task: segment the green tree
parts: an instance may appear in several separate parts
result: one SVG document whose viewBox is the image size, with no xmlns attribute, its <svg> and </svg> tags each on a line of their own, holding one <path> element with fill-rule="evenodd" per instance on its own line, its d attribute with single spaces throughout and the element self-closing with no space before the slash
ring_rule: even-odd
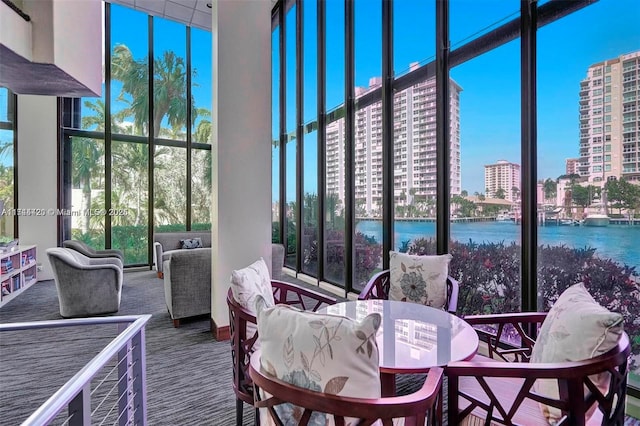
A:
<svg viewBox="0 0 640 426">
<path fill-rule="evenodd" d="M 501 199 L 505 199 L 506 197 L 506 191 L 502 188 L 498 188 L 495 193 L 495 198 Z"/>
<path fill-rule="evenodd" d="M 95 140 L 87 138 L 73 138 L 71 152 L 73 168 L 72 169 L 72 180 L 75 185 L 81 189 L 82 195 L 81 204 L 80 208 L 82 212 L 92 208 L 91 202 L 92 192 L 92 182 L 94 175 L 94 171 L 97 169 L 99 160 L 104 157 L 103 144 L 98 144 Z M 81 223 L 81 232 L 87 234 L 90 229 L 90 215 L 83 215 Z"/>
<path fill-rule="evenodd" d="M 544 195 L 545 199 L 552 199 L 556 197 L 557 193 L 557 182 L 549 178 L 548 178 L 544 181 L 543 186 Z"/>
<path fill-rule="evenodd" d="M 622 178 L 618 180 L 611 180 L 606 182 L 605 187 L 609 207 L 617 208 L 620 214 L 622 213 L 622 209 L 635 210 L 635 209 L 640 201 L 640 187 L 637 186 L 629 182 L 626 179 Z"/>
<path fill-rule="evenodd" d="M 574 204 L 583 208 L 588 207 L 591 203 L 591 195 L 590 188 L 581 186 L 577 184 L 573 184 L 571 187 L 571 199 Z"/>
<path fill-rule="evenodd" d="M 195 122 L 199 112 L 195 105 L 194 99 L 187 100 L 186 91 L 186 67 L 184 60 L 171 51 L 165 51 L 162 56 L 154 59 L 154 78 L 153 91 L 154 109 L 153 113 L 154 123 L 153 136 L 157 138 L 160 134 L 162 123 L 165 118 L 174 133 L 186 125 L 187 107 L 191 108 L 192 118 Z M 112 61 L 112 77 L 122 83 L 122 89 L 117 99 L 126 101 L 130 97 L 127 115 L 133 116 L 135 128 L 143 130 L 148 135 L 149 99 L 147 75 L 148 71 L 147 59 L 136 60 L 128 46 L 121 44 L 116 44 L 113 50 Z"/>
</svg>

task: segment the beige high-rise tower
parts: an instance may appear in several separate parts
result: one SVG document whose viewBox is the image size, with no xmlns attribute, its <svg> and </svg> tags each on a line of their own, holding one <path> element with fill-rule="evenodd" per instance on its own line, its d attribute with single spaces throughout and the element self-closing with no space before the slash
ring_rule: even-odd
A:
<svg viewBox="0 0 640 426">
<path fill-rule="evenodd" d="M 580 126 L 580 163 L 578 169 L 580 175 L 588 178 L 588 182 L 603 186 L 608 179 L 618 179 L 622 177 L 630 181 L 640 181 L 640 104 L 639 100 L 640 90 L 640 51 L 631 53 L 591 65 L 588 69 L 587 76 L 580 84 L 579 116 Z"/>
</svg>

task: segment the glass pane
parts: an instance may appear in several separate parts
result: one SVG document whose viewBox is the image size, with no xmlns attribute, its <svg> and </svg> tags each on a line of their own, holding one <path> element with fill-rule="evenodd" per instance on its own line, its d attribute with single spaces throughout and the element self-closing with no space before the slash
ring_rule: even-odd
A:
<svg viewBox="0 0 640 426">
<path fill-rule="evenodd" d="M 0 122 L 9 122 L 12 120 L 9 116 L 9 109 L 10 93 L 8 89 L 0 86 Z"/>
<path fill-rule="evenodd" d="M 638 90 L 640 83 L 640 54 L 636 40 L 639 36 L 637 18 L 628 12 L 638 6 L 633 0 L 593 4 L 550 25 L 539 28 L 538 37 L 538 103 L 538 131 L 540 192 L 546 211 L 545 226 L 539 228 L 538 272 L 540 300 L 538 309 L 547 311 L 563 291 L 579 280 L 583 281 L 587 289 L 600 304 L 623 315 L 625 329 L 632 341 L 629 384 L 640 387 L 640 308 L 638 271 L 640 267 L 640 222 L 638 218 L 640 141 Z M 600 22 L 617 22 L 611 31 L 602 31 L 598 26 Z M 571 37 L 576 28 L 584 28 L 579 38 Z M 635 226 L 629 225 L 635 214 Z M 579 223 L 584 226 L 564 226 Z"/>
<path fill-rule="evenodd" d="M 303 272 L 313 276 L 317 276 L 318 244 L 318 218 L 319 218 L 317 170 L 317 130 L 305 135 L 304 142 L 304 189 L 303 212 L 303 233 L 302 238 L 303 254 L 303 261 L 302 266 Z"/>
<path fill-rule="evenodd" d="M 143 135 L 148 135 L 148 16 L 144 13 L 125 7 L 111 4 L 111 50 L 111 99 L 112 133 Z M 95 116 L 98 114 L 91 113 L 87 115 Z"/>
<path fill-rule="evenodd" d="M 198 114 L 194 107 L 193 99 L 188 101 L 186 91 L 186 28 L 183 24 L 160 18 L 154 18 L 153 28 L 154 32 L 154 85 L 153 89 L 154 97 L 153 111 L 154 115 L 154 137 L 158 137 L 186 141 L 187 108 L 192 108 L 192 113 L 194 117 Z"/>
<path fill-rule="evenodd" d="M 148 144 L 112 141 L 112 174 L 111 181 L 112 187 L 111 202 L 114 212 L 127 214 L 112 215 L 112 247 L 123 251 L 125 258 L 125 264 L 149 264 L 148 253 L 148 183 L 149 160 Z"/>
<path fill-rule="evenodd" d="M 192 176 L 191 201 L 192 203 L 191 230 L 207 230 L 211 229 L 211 205 L 212 183 L 212 163 L 211 150 L 197 149 L 192 149 Z"/>
<path fill-rule="evenodd" d="M 324 253 L 325 259 L 325 280 L 340 285 L 345 285 L 345 218 L 344 214 L 345 186 L 345 134 L 344 117 L 326 125 L 326 155 L 325 162 L 326 166 L 325 189 L 325 249 Z"/>
<path fill-rule="evenodd" d="M 452 49 L 457 48 L 474 39 L 504 24 L 513 20 L 519 20 L 520 14 L 520 2 L 516 0 L 487 0 L 480 2 L 472 0 L 455 0 L 450 2 L 450 37 Z"/>
<path fill-rule="evenodd" d="M 395 0 L 393 14 L 393 24 L 394 38 L 393 42 L 394 64 L 394 71 L 396 76 L 405 74 L 413 67 L 425 64 L 435 59 L 435 0 Z"/>
<path fill-rule="evenodd" d="M 15 232 L 14 225 L 14 215 L 8 213 L 10 210 L 15 208 L 14 161 L 14 147 L 13 143 L 14 133 L 12 130 L 0 130 L 0 242 L 7 242 L 13 240 Z M 0 99 L 3 93 L 6 95 L 6 89 L 0 89 Z M 1 119 L 7 119 L 6 113 Z M 4 210 L 6 214 L 2 214 Z"/>
<path fill-rule="evenodd" d="M 461 315 L 485 313 L 516 312 L 520 310 L 521 293 L 520 274 L 520 229 L 515 220 L 520 210 L 520 135 L 520 40 L 515 40 L 469 61 L 451 70 L 452 115 L 451 124 L 453 134 L 452 139 L 451 212 L 452 216 L 450 253 L 453 257 L 450 264 L 450 275 L 461 280 L 458 311 Z"/>
<path fill-rule="evenodd" d="M 326 57 L 326 106 L 328 111 L 338 107 L 342 108 L 344 103 L 345 83 L 345 35 L 344 0 L 326 0 L 326 19 L 325 44 L 327 52 Z"/>
<path fill-rule="evenodd" d="M 192 27 L 191 32 L 192 89 L 193 104 L 195 107 L 192 117 L 192 141 L 200 143 L 210 143 L 211 129 L 212 87 L 211 89 L 212 73 L 211 67 L 212 63 L 211 53 L 212 51 L 212 36 L 211 32 L 200 30 Z"/>
<path fill-rule="evenodd" d="M 186 149 L 176 147 L 156 146 L 154 161 L 154 226 L 156 232 L 186 231 Z"/>
<path fill-rule="evenodd" d="M 296 190 L 297 182 L 296 155 L 296 98 L 297 94 L 296 81 L 296 17 L 297 9 L 294 5 L 286 14 L 286 31 L 285 35 L 286 45 L 285 61 L 286 65 L 286 128 L 287 135 L 285 173 L 286 181 L 285 185 L 286 191 L 286 248 L 285 265 L 296 270 L 296 256 L 297 242 L 296 237 L 297 213 L 297 203 Z"/>
<path fill-rule="evenodd" d="M 345 190 L 345 127 L 344 116 L 345 78 L 345 33 L 344 0 L 326 0 L 326 38 L 325 43 L 327 47 L 326 64 L 326 88 L 327 122 L 325 130 L 325 165 L 326 169 L 325 178 L 325 207 L 324 218 L 325 222 L 324 279 L 340 286 L 345 286 L 345 221 L 344 212 Z"/>
<path fill-rule="evenodd" d="M 292 137 L 287 143 L 286 148 L 286 213 L 286 248 L 285 265 L 295 269 L 296 261 L 296 230 L 297 220 L 296 213 L 297 209 L 296 196 L 296 143 L 296 139 Z"/>
<path fill-rule="evenodd" d="M 72 239 L 81 240 L 96 249 L 105 249 L 104 225 L 105 221 L 105 214 L 94 214 L 104 210 L 105 205 L 104 182 L 104 141 L 100 140 L 81 137 L 71 137 L 71 144 L 71 201 L 72 221 L 71 225 Z"/>
<path fill-rule="evenodd" d="M 356 232 L 354 244 L 356 259 L 354 267 L 355 275 L 353 286 L 354 290 L 360 291 L 375 272 L 379 271 L 382 265 L 382 222 L 380 221 L 382 201 L 382 143 L 381 102 L 357 110 L 355 121 L 355 198 Z M 370 90 L 381 86 L 382 58 L 382 0 L 356 0 L 355 5 L 355 93 L 357 98 Z"/>
<path fill-rule="evenodd" d="M 272 131 L 272 227 L 272 242 L 277 243 L 281 243 L 280 234 L 280 171 L 280 153 L 279 144 L 280 132 L 279 128 L 280 118 L 280 56 L 279 45 L 280 29 L 278 26 L 272 33 Z"/>
<path fill-rule="evenodd" d="M 303 113 L 305 124 L 303 170 L 302 178 L 304 190 L 302 228 L 302 269 L 304 273 L 317 277 L 318 245 L 318 219 L 320 215 L 318 203 L 318 147 L 317 140 L 318 136 L 317 127 L 317 0 L 312 0 L 304 3 L 303 13 L 304 17 L 304 59 L 303 69 L 304 87 L 304 109 Z"/>
</svg>

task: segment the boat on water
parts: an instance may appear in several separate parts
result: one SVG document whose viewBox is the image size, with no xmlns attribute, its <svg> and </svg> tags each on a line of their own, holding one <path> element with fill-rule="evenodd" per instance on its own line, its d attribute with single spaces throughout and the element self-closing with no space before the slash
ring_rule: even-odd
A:
<svg viewBox="0 0 640 426">
<path fill-rule="evenodd" d="M 584 226 L 600 227 L 604 227 L 609 225 L 610 219 L 606 214 L 600 213 L 590 213 L 583 219 L 582 224 Z"/>
</svg>

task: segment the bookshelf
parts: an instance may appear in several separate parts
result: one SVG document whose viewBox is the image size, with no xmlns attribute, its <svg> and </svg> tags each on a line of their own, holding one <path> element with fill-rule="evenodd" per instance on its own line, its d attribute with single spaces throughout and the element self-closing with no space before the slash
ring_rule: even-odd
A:
<svg viewBox="0 0 640 426">
<path fill-rule="evenodd" d="M 38 281 L 37 280 L 36 245 L 19 245 L 11 247 L 12 251 L 0 252 L 0 308 Z"/>
</svg>

